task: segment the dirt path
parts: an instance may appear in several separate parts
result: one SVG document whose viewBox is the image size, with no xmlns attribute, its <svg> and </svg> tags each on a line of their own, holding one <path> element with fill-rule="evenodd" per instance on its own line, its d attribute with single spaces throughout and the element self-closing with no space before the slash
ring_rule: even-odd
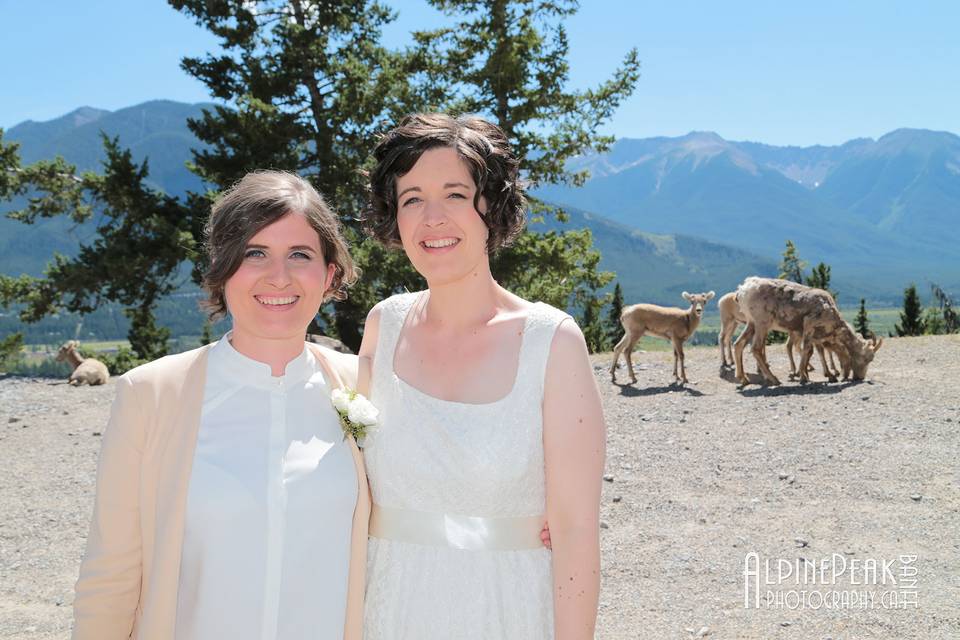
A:
<svg viewBox="0 0 960 640">
<path fill-rule="evenodd" d="M 693 383 L 685 388 L 671 387 L 672 356 L 668 353 L 637 353 L 638 384 L 621 386 L 609 383 L 609 354 L 593 356 L 610 432 L 602 511 L 603 581 L 598 638 L 916 639 L 960 639 L 960 336 L 887 339 L 870 370 L 867 383 L 800 385 L 786 381 L 786 360 L 781 347 L 768 348 L 772 367 L 786 383 L 773 389 L 754 385 L 742 390 L 719 374 L 717 348 L 688 348 L 687 373 Z M 0 638 L 68 638 L 73 587 L 91 509 L 96 457 L 114 386 L 81 389 L 22 378 L 2 378 L 0 390 Z M 764 563 L 769 561 L 774 582 L 778 566 L 799 561 L 824 562 L 827 584 L 806 582 L 765 585 Z M 760 569 L 760 608 L 744 607 L 745 559 L 752 552 Z M 915 589 L 904 583 L 901 573 L 913 566 L 917 570 Z M 766 605 L 767 590 L 786 600 Z M 889 608 L 894 597 L 908 602 L 906 608 Z"/>
</svg>

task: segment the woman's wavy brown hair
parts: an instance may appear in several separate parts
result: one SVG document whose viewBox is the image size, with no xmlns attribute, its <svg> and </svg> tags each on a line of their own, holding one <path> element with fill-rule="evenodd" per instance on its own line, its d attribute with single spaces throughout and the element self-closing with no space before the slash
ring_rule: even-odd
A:
<svg viewBox="0 0 960 640">
<path fill-rule="evenodd" d="M 359 275 L 342 234 L 340 221 L 309 182 L 293 173 L 277 171 L 256 171 L 248 174 L 216 199 L 205 227 L 206 248 L 209 265 L 203 276 L 203 286 L 209 296 L 203 303 L 211 319 L 221 317 L 228 312 L 224 292 L 226 283 L 240 267 L 248 244 L 253 236 L 266 227 L 289 214 L 302 214 L 318 235 L 324 260 L 335 272 L 330 288 L 325 293 L 324 300 L 342 300 L 346 298 L 346 288 L 355 283 Z"/>
<path fill-rule="evenodd" d="M 420 113 L 406 116 L 398 126 L 384 134 L 374 150 L 376 165 L 369 173 L 369 198 L 362 215 L 362 221 L 366 232 L 387 246 L 396 247 L 401 243 L 396 219 L 398 206 L 396 188 L 397 179 L 410 171 L 425 151 L 441 147 L 453 148 L 466 164 L 477 187 L 473 205 L 489 229 L 487 249 L 491 254 L 510 244 L 522 231 L 526 222 L 524 187 L 519 174 L 519 161 L 502 129 L 484 119 L 473 116 L 453 117 L 443 113 Z M 487 212 L 480 212 L 479 201 L 481 195 L 487 202 Z"/>
</svg>

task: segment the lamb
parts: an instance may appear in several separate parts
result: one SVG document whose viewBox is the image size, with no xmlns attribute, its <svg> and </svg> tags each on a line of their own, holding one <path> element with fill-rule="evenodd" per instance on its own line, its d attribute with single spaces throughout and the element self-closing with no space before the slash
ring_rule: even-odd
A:
<svg viewBox="0 0 960 640">
<path fill-rule="evenodd" d="M 646 333 L 669 340 L 673 343 L 674 357 L 674 381 L 687 383 L 684 364 L 683 343 L 693 334 L 700 322 L 705 304 L 716 295 L 713 291 L 697 294 L 690 294 L 685 291 L 681 294 L 690 304 L 690 308 L 686 310 L 649 304 L 637 304 L 625 307 L 621 315 L 621 323 L 625 330 L 625 336 L 615 345 L 611 374 L 612 381 L 616 381 L 616 369 L 621 353 L 624 353 L 633 384 L 637 381 L 632 362 L 632 352 L 638 340 Z M 678 361 L 680 372 L 678 376 Z"/>
<path fill-rule="evenodd" d="M 752 343 L 752 351 L 764 380 L 772 384 L 781 384 L 771 371 L 765 356 L 765 341 L 768 332 L 773 329 L 800 334 L 802 341 L 802 356 L 797 370 L 802 383 L 808 382 L 807 367 L 815 345 L 828 346 L 836 351 L 846 374 L 852 373 L 853 379 L 863 380 L 869 364 L 882 344 L 882 340 L 865 341 L 856 334 L 850 325 L 843 320 L 833 298 L 828 292 L 785 280 L 753 277 L 749 277 L 737 289 L 736 300 L 742 312 L 748 319 L 747 327 L 735 342 L 736 378 L 743 384 L 750 384 L 743 369 L 742 354 L 747 343 Z"/>
<path fill-rule="evenodd" d="M 77 351 L 80 342 L 71 340 L 59 348 L 56 360 L 68 362 L 74 369 L 69 378 L 69 384 L 73 386 L 81 385 L 85 383 L 91 386 L 105 384 L 109 379 L 109 372 L 105 364 L 93 358 L 83 358 Z"/>
<path fill-rule="evenodd" d="M 718 306 L 720 313 L 721 329 L 718 336 L 718 341 L 721 353 L 721 369 L 734 366 L 734 357 L 732 347 L 732 336 L 740 324 L 747 324 L 747 319 L 740 309 L 736 299 L 736 292 L 730 292 L 721 297 L 718 301 Z M 825 377 L 834 383 L 839 374 L 833 360 L 833 349 L 824 354 L 825 348 L 823 344 L 816 344 Z M 786 343 L 786 349 L 790 364 L 790 378 L 796 377 L 797 371 L 794 356 L 794 350 L 800 351 L 801 336 L 800 332 L 791 332 Z M 829 358 L 829 368 L 827 363 Z"/>
<path fill-rule="evenodd" d="M 721 369 L 734 366 L 734 360 L 732 347 L 733 335 L 739 324 L 747 324 L 747 319 L 740 310 L 736 300 L 736 291 L 725 294 L 719 299 L 717 304 L 720 315 L 721 329 L 718 337 L 718 341 L 721 353 Z"/>
<path fill-rule="evenodd" d="M 824 377 L 831 382 L 836 382 L 839 373 L 834 362 L 833 354 L 836 352 L 836 345 L 824 339 L 823 341 L 814 341 L 814 347 L 816 348 L 822 367 Z M 786 349 L 790 364 L 790 377 L 794 378 L 798 376 L 798 370 L 794 358 L 794 350 L 802 357 L 802 335 L 797 332 L 791 332 L 788 337 L 786 344 Z M 807 370 L 808 372 L 813 370 L 813 365 L 808 365 Z"/>
</svg>

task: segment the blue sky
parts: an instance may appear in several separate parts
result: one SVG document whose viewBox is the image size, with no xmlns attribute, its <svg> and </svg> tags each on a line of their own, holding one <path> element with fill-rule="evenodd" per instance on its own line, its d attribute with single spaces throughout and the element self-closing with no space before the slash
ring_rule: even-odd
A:
<svg viewBox="0 0 960 640">
<path fill-rule="evenodd" d="M 793 2 L 730 0 L 723 2 L 623 0 L 582 0 L 580 13 L 568 21 L 572 85 L 587 88 L 608 76 L 631 46 L 639 48 L 643 75 L 633 96 L 618 111 L 606 129 L 619 137 L 676 136 L 695 130 L 714 130 L 725 138 L 780 144 L 837 144 L 855 137 L 877 137 L 901 126 L 960 132 L 960 39 L 956 34 L 960 18 L 960 3 L 949 1 L 846 0 Z M 4 92 L 0 101 L 0 127 L 8 127 L 27 119 L 49 120 L 84 105 L 113 110 L 158 97 L 194 103 L 208 99 L 204 86 L 178 69 L 183 55 L 198 55 L 217 46 L 214 38 L 160 0 L 49 0 L 44 3 L 0 0 L 0 75 Z M 420 0 L 388 1 L 401 12 L 399 20 L 386 31 L 386 42 L 397 47 L 407 42 L 410 29 L 439 25 L 443 17 Z"/>
</svg>

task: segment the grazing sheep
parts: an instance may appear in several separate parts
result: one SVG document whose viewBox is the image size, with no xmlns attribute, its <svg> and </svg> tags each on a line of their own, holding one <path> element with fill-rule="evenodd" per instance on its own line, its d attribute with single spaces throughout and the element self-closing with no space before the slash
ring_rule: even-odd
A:
<svg viewBox="0 0 960 640">
<path fill-rule="evenodd" d="M 109 378 L 109 373 L 105 364 L 93 358 L 82 358 L 77 350 L 80 342 L 72 340 L 61 346 L 55 360 L 68 362 L 74 369 L 69 378 L 69 385 L 76 386 L 84 384 L 97 385 L 105 384 Z"/>
<path fill-rule="evenodd" d="M 747 319 L 740 309 L 736 299 L 736 292 L 730 292 L 721 297 L 717 302 L 720 313 L 721 329 L 717 339 L 721 353 L 721 369 L 734 366 L 735 361 L 732 347 L 733 335 L 740 324 L 747 324 Z M 825 352 L 825 344 L 816 344 L 825 377 L 834 382 L 839 374 L 833 360 L 834 349 L 830 349 Z M 786 343 L 786 349 L 790 364 L 790 378 L 798 376 L 794 357 L 794 351 L 801 352 L 800 345 L 802 337 L 799 332 L 791 332 Z"/>
<path fill-rule="evenodd" d="M 748 320 L 747 327 L 735 342 L 736 378 L 743 384 L 749 383 L 743 368 L 742 353 L 747 343 L 752 343 L 752 351 L 764 380 L 772 384 L 781 384 L 770 370 L 765 354 L 765 343 L 768 332 L 773 329 L 800 334 L 802 341 L 801 360 L 797 368 L 801 382 L 808 382 L 807 367 L 815 345 L 828 346 L 836 351 L 846 374 L 851 372 L 854 379 L 861 380 L 865 377 L 868 366 L 883 341 L 865 341 L 856 334 L 850 325 L 843 320 L 832 296 L 826 291 L 809 287 L 788 280 L 749 277 L 738 287 L 736 299 L 741 310 Z"/>
<path fill-rule="evenodd" d="M 713 291 L 699 294 L 690 294 L 684 291 L 681 296 L 692 304 L 688 310 L 672 307 L 663 307 L 651 304 L 636 304 L 624 308 L 621 315 L 621 323 L 625 330 L 625 336 L 615 345 L 611 374 L 612 381 L 616 381 L 615 374 L 620 354 L 624 353 L 632 382 L 637 382 L 632 362 L 632 351 L 638 340 L 646 333 L 672 341 L 674 350 L 674 381 L 688 382 L 685 372 L 684 362 L 683 343 L 693 334 L 700 322 L 705 304 L 716 295 Z M 678 361 L 680 372 L 678 376 Z"/>
</svg>

